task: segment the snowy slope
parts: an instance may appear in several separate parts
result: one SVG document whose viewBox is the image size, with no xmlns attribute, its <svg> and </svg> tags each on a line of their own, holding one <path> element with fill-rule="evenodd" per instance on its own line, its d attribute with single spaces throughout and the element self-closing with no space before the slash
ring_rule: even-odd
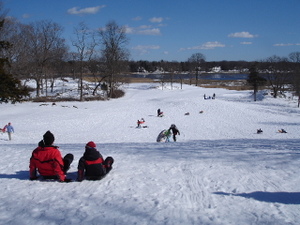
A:
<svg viewBox="0 0 300 225">
<path fill-rule="evenodd" d="M 61 102 L 54 106 L 37 103 L 9 104 L 0 104 L 1 123 L 12 122 L 16 132 L 12 141 L 7 141 L 7 134 L 0 134 L 0 168 L 1 172 L 0 215 L 0 224 L 171 224 L 298 224 L 300 207 L 299 174 L 300 165 L 299 140 L 300 111 L 295 101 L 286 99 L 274 99 L 268 95 L 261 95 L 260 101 L 253 102 L 251 92 L 203 88 L 185 85 L 182 90 L 178 84 L 172 90 L 168 88 L 162 89 L 155 84 L 131 84 L 124 87 L 126 94 L 123 98 L 106 101 L 88 102 Z M 114 169 L 104 180 L 95 182 L 88 181 L 67 183 L 28 181 L 28 166 L 31 153 L 48 129 L 55 133 L 56 143 L 60 148 L 63 155 L 71 151 L 75 157 L 68 176 L 75 180 L 78 160 L 83 153 L 85 144 L 91 140 L 97 143 L 98 148 L 105 157 L 111 154 L 115 159 Z M 161 143 L 154 142 L 160 131 L 169 127 L 172 123 L 176 124 L 181 133 L 177 142 Z M 145 118 L 148 128 L 136 129 L 136 120 Z M 216 100 L 204 100 L 203 95 L 211 96 L 216 93 Z M 155 115 L 159 107 L 166 115 L 160 118 Z M 283 134 L 276 132 L 283 127 L 289 133 Z M 257 128 L 262 128 L 263 134 L 256 134 Z M 184 115 L 187 111 L 191 115 Z"/>
</svg>

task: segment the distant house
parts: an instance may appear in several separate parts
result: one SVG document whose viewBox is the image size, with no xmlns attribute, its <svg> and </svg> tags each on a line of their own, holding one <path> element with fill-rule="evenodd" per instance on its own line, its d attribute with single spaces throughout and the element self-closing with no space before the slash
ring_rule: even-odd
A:
<svg viewBox="0 0 300 225">
<path fill-rule="evenodd" d="M 211 70 L 211 71 L 216 73 L 221 72 L 221 67 L 219 66 L 215 66 L 217 67 L 213 67 Z"/>
</svg>

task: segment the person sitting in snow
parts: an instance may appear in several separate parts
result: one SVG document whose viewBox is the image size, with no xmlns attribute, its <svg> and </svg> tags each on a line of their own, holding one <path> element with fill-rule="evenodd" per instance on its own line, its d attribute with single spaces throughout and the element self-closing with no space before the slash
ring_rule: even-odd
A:
<svg viewBox="0 0 300 225">
<path fill-rule="evenodd" d="M 157 111 L 157 115 L 158 117 L 162 117 L 163 115 L 163 111 L 162 113 L 161 109 L 158 109 Z"/>
<path fill-rule="evenodd" d="M 168 130 L 169 132 L 172 131 L 173 137 L 174 142 L 176 142 L 176 136 L 177 134 L 180 135 L 180 133 L 178 129 L 175 124 L 172 124 Z"/>
<path fill-rule="evenodd" d="M 259 134 L 263 132 L 261 128 L 259 129 L 257 129 L 257 134 Z"/>
<path fill-rule="evenodd" d="M 30 160 L 30 166 L 29 164 L 30 172 L 30 180 L 34 180 L 38 179 L 37 172 L 41 175 L 43 179 L 52 179 L 57 180 L 61 182 L 68 182 L 72 180 L 66 178 L 66 174 L 73 160 L 74 156 L 69 153 L 63 159 L 60 152 L 57 146 L 53 146 L 55 138 L 53 134 L 48 130 L 43 136 L 43 140 L 40 141 L 37 148 L 33 150 Z"/>
<path fill-rule="evenodd" d="M 85 179 L 88 180 L 98 180 L 102 179 L 105 175 L 109 173 L 112 168 L 112 164 L 114 163 L 114 159 L 110 156 L 108 157 L 104 160 L 102 156 L 98 150 L 97 152 L 96 145 L 93 141 L 91 141 L 87 143 L 85 147 L 85 151 L 83 155 L 80 159 L 78 165 L 78 176 L 77 180 L 81 182 L 81 181 Z"/>
<path fill-rule="evenodd" d="M 137 128 L 141 128 L 141 124 L 144 124 L 145 122 L 144 118 L 141 118 L 141 120 L 137 120 Z"/>
</svg>

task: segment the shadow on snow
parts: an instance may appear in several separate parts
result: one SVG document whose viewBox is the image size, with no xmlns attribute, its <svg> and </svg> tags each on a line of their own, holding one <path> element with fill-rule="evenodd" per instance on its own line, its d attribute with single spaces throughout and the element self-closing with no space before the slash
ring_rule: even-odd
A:
<svg viewBox="0 0 300 225">
<path fill-rule="evenodd" d="M 214 194 L 232 196 L 237 196 L 252 199 L 254 199 L 258 201 L 273 203 L 292 204 L 300 204 L 300 192 L 269 192 L 255 191 L 257 192 L 245 193 L 232 193 L 218 192 L 214 192 Z"/>
</svg>

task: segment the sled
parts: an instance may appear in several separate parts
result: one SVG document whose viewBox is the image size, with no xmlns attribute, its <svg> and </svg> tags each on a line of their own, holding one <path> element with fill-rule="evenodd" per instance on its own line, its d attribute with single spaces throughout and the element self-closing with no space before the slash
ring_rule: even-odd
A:
<svg viewBox="0 0 300 225">
<path fill-rule="evenodd" d="M 158 142 L 167 142 L 168 141 L 170 136 L 168 132 L 168 130 L 162 130 L 159 134 L 156 140 Z"/>
</svg>

